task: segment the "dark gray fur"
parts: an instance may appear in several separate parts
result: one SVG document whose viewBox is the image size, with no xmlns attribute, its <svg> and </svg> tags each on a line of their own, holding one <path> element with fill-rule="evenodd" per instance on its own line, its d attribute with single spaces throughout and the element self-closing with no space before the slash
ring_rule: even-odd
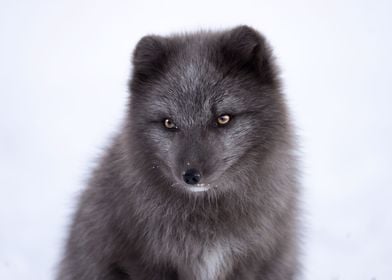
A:
<svg viewBox="0 0 392 280">
<path fill-rule="evenodd" d="M 292 131 L 272 54 L 263 36 L 250 27 L 241 26 L 230 30 L 219 32 L 203 32 L 165 37 L 147 36 L 140 40 L 133 55 L 133 70 L 130 82 L 130 100 L 125 125 L 102 159 L 82 196 L 73 222 L 57 280 L 172 279 L 207 280 L 232 279 L 293 280 L 298 272 L 297 197 L 298 193 L 296 165 Z M 180 176 L 189 165 L 202 172 L 202 181 L 212 188 L 205 192 L 190 192 Z M 226 127 L 217 127 L 215 120 L 220 114 L 231 114 L 232 120 Z M 177 131 L 169 131 L 163 127 L 163 118 L 170 118 L 179 126 Z"/>
</svg>

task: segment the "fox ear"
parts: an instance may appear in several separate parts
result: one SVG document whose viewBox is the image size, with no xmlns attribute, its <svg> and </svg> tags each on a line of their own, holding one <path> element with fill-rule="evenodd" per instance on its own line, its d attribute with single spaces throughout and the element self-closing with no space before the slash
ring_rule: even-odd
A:
<svg viewBox="0 0 392 280">
<path fill-rule="evenodd" d="M 233 69 L 247 71 L 256 73 L 265 82 L 271 82 L 275 75 L 274 71 L 273 60 L 270 49 L 267 44 L 265 38 L 258 32 L 249 26 L 243 25 L 244 26 L 239 26 L 223 34 L 223 37 L 221 41 L 221 48 L 220 50 L 223 56 L 223 62 L 226 66 L 228 71 Z"/>
<path fill-rule="evenodd" d="M 138 43 L 133 54 L 132 62 L 134 67 L 133 72 L 133 80 L 137 80 L 137 82 L 146 82 L 151 80 L 161 73 L 166 63 L 168 54 L 166 40 L 162 37 L 153 35 L 149 35 L 142 38 Z"/>
</svg>

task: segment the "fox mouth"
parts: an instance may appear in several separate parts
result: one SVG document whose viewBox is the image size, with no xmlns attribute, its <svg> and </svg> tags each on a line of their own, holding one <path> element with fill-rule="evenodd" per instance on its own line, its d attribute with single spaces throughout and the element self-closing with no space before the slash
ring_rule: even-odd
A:
<svg viewBox="0 0 392 280">
<path fill-rule="evenodd" d="M 185 188 L 190 191 L 193 192 L 203 192 L 207 191 L 211 188 L 210 184 L 195 184 L 197 185 L 190 186 L 186 186 Z"/>
</svg>

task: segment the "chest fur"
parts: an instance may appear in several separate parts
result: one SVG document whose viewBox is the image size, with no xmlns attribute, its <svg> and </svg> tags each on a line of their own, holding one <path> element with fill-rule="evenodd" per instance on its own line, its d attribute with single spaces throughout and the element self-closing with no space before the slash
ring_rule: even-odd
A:
<svg viewBox="0 0 392 280">
<path fill-rule="evenodd" d="M 198 258 L 195 258 L 192 262 L 184 264 L 184 266 L 179 266 L 180 275 L 180 279 L 207 280 L 216 280 L 223 279 L 230 269 L 232 265 L 232 252 L 230 247 L 224 247 L 221 243 L 217 242 L 216 243 L 207 247 L 203 248 L 201 253 Z"/>
</svg>

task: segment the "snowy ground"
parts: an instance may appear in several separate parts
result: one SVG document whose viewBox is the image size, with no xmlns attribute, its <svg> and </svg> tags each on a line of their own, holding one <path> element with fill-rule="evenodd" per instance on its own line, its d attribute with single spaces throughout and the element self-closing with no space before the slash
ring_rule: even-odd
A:
<svg viewBox="0 0 392 280">
<path fill-rule="evenodd" d="M 155 1 L 64 1 L 21 1 L 1 0 L 0 8 L 0 280 L 52 279 L 76 196 L 81 189 L 94 160 L 121 123 L 127 94 L 126 88 L 131 50 L 142 35 L 153 32 L 163 34 L 200 28 L 221 28 L 246 23 L 264 32 L 274 47 L 282 68 L 286 91 L 298 127 L 303 155 L 304 202 L 306 226 L 304 262 L 306 280 L 392 280 L 392 156 L 392 78 L 392 31 L 392 1 L 246 1 Z"/>
</svg>

